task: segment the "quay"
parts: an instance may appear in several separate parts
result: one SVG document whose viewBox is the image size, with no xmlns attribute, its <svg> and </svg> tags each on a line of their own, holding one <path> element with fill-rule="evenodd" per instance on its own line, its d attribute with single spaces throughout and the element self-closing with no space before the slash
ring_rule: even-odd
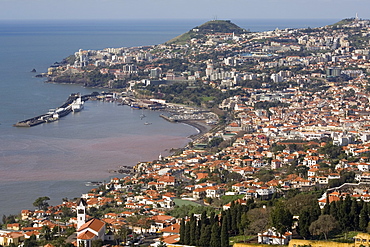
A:
<svg viewBox="0 0 370 247">
<path fill-rule="evenodd" d="M 160 114 L 159 116 L 166 120 L 170 122 L 177 122 L 177 120 L 175 120 L 170 117 L 163 114 Z"/>
<path fill-rule="evenodd" d="M 81 96 L 80 94 L 71 94 L 65 102 L 59 107 L 54 110 L 44 114 L 31 118 L 13 124 L 14 127 L 32 127 L 40 124 L 52 122 L 56 121 L 58 119 L 67 115 L 73 111 L 72 104 L 76 102 L 78 100 L 77 99 L 81 98 L 81 104 L 82 104 L 89 99 L 93 95 L 85 95 Z"/>
</svg>

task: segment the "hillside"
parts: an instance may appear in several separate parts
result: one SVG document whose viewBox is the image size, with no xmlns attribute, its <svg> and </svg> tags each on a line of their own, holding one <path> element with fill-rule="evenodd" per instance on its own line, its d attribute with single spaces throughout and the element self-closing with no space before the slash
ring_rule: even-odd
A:
<svg viewBox="0 0 370 247">
<path fill-rule="evenodd" d="M 212 20 L 214 21 L 209 21 L 199 26 L 195 27 L 191 30 L 165 43 L 168 44 L 182 44 L 187 42 L 191 39 L 195 38 L 200 39 L 206 37 L 204 36 L 208 34 L 223 33 L 233 33 L 238 34 L 247 33 L 247 31 L 246 30 L 241 28 L 235 24 L 228 20 Z"/>
<path fill-rule="evenodd" d="M 340 27 L 344 25 L 347 25 L 355 21 L 355 18 L 346 18 L 348 19 L 343 19 L 338 22 L 337 22 L 333 24 L 329 26 L 331 26 L 335 27 L 336 26 Z"/>
</svg>

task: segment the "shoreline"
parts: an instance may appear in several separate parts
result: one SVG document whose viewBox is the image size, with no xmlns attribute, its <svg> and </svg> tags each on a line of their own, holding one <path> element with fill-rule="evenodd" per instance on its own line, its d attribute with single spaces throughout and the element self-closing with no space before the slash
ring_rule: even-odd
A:
<svg viewBox="0 0 370 247">
<path fill-rule="evenodd" d="M 211 126 L 207 125 L 204 121 L 196 120 L 182 120 L 176 122 L 186 124 L 195 128 L 199 132 L 196 134 L 191 135 L 187 138 L 189 138 L 193 141 L 200 138 L 205 134 L 209 132 L 212 128 Z"/>
</svg>

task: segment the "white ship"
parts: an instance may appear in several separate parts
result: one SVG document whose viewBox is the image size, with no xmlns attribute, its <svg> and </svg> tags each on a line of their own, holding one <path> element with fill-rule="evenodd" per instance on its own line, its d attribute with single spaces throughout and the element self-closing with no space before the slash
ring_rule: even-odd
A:
<svg viewBox="0 0 370 247">
<path fill-rule="evenodd" d="M 72 110 L 73 112 L 77 112 L 81 111 L 84 107 L 84 102 L 81 98 L 80 96 L 78 99 L 77 97 L 77 99 L 73 101 L 72 106 Z"/>
<path fill-rule="evenodd" d="M 99 186 L 105 184 L 103 182 L 93 181 L 89 181 L 91 182 L 86 182 L 85 185 L 88 186 Z"/>
</svg>

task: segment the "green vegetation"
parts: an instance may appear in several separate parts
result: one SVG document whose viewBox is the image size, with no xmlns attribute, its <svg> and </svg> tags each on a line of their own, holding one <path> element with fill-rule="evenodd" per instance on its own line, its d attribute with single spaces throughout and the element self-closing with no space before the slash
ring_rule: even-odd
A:
<svg viewBox="0 0 370 247">
<path fill-rule="evenodd" d="M 331 27 L 340 27 L 344 25 L 348 25 L 349 24 L 355 20 L 354 18 L 345 18 L 347 19 L 343 19 L 338 22 L 337 22 L 333 24 L 329 26 Z"/>
<path fill-rule="evenodd" d="M 230 21 L 228 20 L 213 20 L 205 23 L 199 26 L 194 28 L 200 30 L 197 32 L 204 34 L 224 33 L 232 33 L 239 34 L 246 33 L 247 31 L 239 27 Z"/>
<path fill-rule="evenodd" d="M 167 44 L 181 44 L 188 43 L 191 39 L 195 38 L 197 39 L 204 38 L 205 34 L 226 33 L 233 33 L 238 34 L 247 33 L 247 31 L 239 27 L 233 23 L 227 20 L 212 20 L 214 21 L 209 21 L 199 26 L 195 27 L 191 30 L 167 42 Z"/>
<path fill-rule="evenodd" d="M 75 55 L 71 55 L 67 57 L 68 58 L 63 59 L 62 64 L 66 64 L 73 65 L 76 60 L 76 56 Z"/>
<path fill-rule="evenodd" d="M 42 210 L 46 210 L 49 205 L 47 202 L 47 201 L 51 199 L 50 198 L 46 196 L 42 197 L 40 197 L 35 200 L 33 204 L 33 206 L 34 206 L 41 210 L 42 208 Z"/>
<path fill-rule="evenodd" d="M 209 108 L 216 106 L 222 102 L 222 100 L 230 96 L 230 94 L 234 94 L 234 92 L 227 93 L 223 93 L 219 90 L 214 88 L 209 85 L 198 83 L 196 83 L 194 87 L 189 87 L 187 83 L 175 83 L 175 84 L 163 86 L 149 86 L 145 88 L 150 91 L 156 98 L 160 98 L 170 102 L 182 104 L 186 104 L 199 106 L 203 106 Z"/>
<path fill-rule="evenodd" d="M 243 228 L 247 226 L 248 222 L 244 216 L 245 216 L 248 211 L 254 207 L 254 202 L 251 200 L 245 205 L 236 204 L 232 203 L 230 209 L 221 212 L 221 217 L 213 212 L 209 214 L 205 211 L 203 211 L 199 220 L 191 214 L 190 221 L 185 222 L 184 219 L 180 226 L 180 242 L 181 244 L 198 246 L 203 247 L 209 246 L 214 247 L 228 247 L 230 242 L 229 240 L 230 236 L 236 236 L 243 232 Z"/>
<path fill-rule="evenodd" d="M 114 79 L 114 75 L 110 74 L 101 74 L 99 70 L 95 70 L 88 73 L 87 73 L 85 78 L 86 80 L 85 85 L 91 87 L 99 86 L 102 84 L 107 85 L 109 81 Z"/>
<path fill-rule="evenodd" d="M 299 193 L 289 199 L 276 199 L 272 200 L 272 205 L 265 208 L 260 207 L 265 203 L 256 204 L 251 200 L 247 201 L 246 205 L 242 205 L 232 202 L 230 209 L 221 212 L 221 217 L 216 217 L 214 211 L 206 212 L 203 208 L 201 219 L 195 220 L 194 216 L 190 221 L 182 225 L 182 232 L 188 232 L 188 236 L 196 235 L 201 236 L 198 242 L 191 242 L 195 239 L 186 241 L 186 237 L 182 239 L 184 244 L 195 244 L 200 246 L 204 243 L 212 241 L 222 243 L 228 238 L 233 241 L 245 241 L 249 235 L 253 235 L 265 230 L 269 227 L 274 227 L 280 234 L 284 233 L 292 227 L 293 223 L 293 215 L 299 216 L 299 223 L 297 229 L 297 233 L 305 239 L 326 239 L 333 238 L 340 242 L 348 242 L 350 238 L 356 234 L 355 230 L 366 231 L 369 223 L 368 211 L 368 203 L 361 201 L 357 201 L 348 197 L 345 199 L 327 204 L 321 211 L 317 203 L 317 196 L 312 193 L 303 194 Z M 349 232 L 345 237 L 343 237 L 343 232 Z M 217 228 L 213 225 L 216 221 L 218 225 Z M 214 246 L 224 246 L 222 244 Z M 232 236 L 238 236 L 233 239 Z M 217 237 L 216 232 L 219 234 Z"/>
<path fill-rule="evenodd" d="M 243 199 L 244 195 L 240 194 L 241 195 L 224 195 L 221 197 L 222 203 L 222 205 L 228 204 L 228 203 L 239 199 Z"/>
<path fill-rule="evenodd" d="M 201 205 L 195 202 L 187 200 L 184 200 L 176 198 L 174 199 L 175 205 L 176 205 L 180 207 L 185 206 L 193 206 L 198 207 L 196 206 L 201 206 Z"/>
<path fill-rule="evenodd" d="M 229 238 L 230 242 L 230 245 L 233 245 L 235 243 L 245 242 L 246 241 L 256 236 L 250 235 L 239 235 L 237 236 L 233 236 Z"/>
</svg>

